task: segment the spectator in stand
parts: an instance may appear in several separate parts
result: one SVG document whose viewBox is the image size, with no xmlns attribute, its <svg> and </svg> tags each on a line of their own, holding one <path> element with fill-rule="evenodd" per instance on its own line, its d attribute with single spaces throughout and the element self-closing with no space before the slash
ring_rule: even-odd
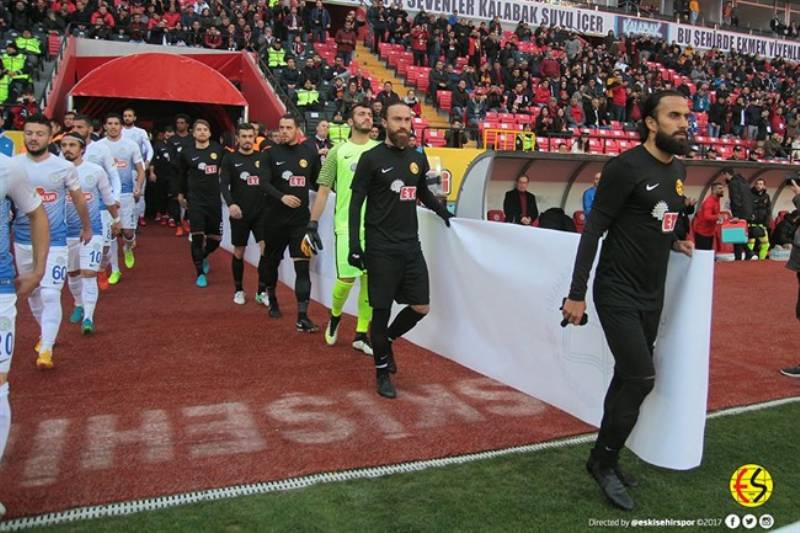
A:
<svg viewBox="0 0 800 533">
<path fill-rule="evenodd" d="M 447 148 L 462 148 L 468 141 L 466 133 L 464 130 L 464 126 L 460 117 L 454 116 L 450 124 L 450 127 L 445 134 L 446 144 Z"/>
<path fill-rule="evenodd" d="M 622 79 L 621 72 L 617 71 L 612 78 L 608 79 L 608 97 L 612 99 L 608 107 L 611 120 L 621 122 L 625 122 L 626 118 L 627 93 L 626 88 L 626 82 Z"/>
<path fill-rule="evenodd" d="M 584 108 L 580 102 L 578 97 L 573 97 L 570 101 L 567 116 L 568 126 L 581 128 L 586 125 L 586 118 Z"/>
<path fill-rule="evenodd" d="M 717 99 L 715 102 L 710 104 L 708 110 L 708 125 L 707 132 L 709 137 L 720 138 L 722 127 L 726 120 L 726 108 L 721 99 Z M 728 116 L 732 117 L 732 113 Z"/>
<path fill-rule="evenodd" d="M 534 195 L 528 191 L 529 180 L 526 175 L 520 175 L 516 180 L 515 187 L 506 193 L 504 198 L 503 209 L 505 216 L 505 222 L 510 223 L 530 226 L 535 222 L 538 217 L 538 210 L 536 200 Z"/>
<path fill-rule="evenodd" d="M 421 102 L 417 99 L 415 89 L 409 89 L 406 96 L 404 97 L 403 102 L 410 107 L 415 117 L 421 117 Z"/>
<path fill-rule="evenodd" d="M 716 148 L 712 145 L 706 150 L 706 159 L 709 160 L 716 160 L 720 159 L 720 155 Z"/>
<path fill-rule="evenodd" d="M 800 160 L 800 135 L 794 138 L 791 144 L 791 160 L 795 162 Z"/>
<path fill-rule="evenodd" d="M 444 68 L 444 62 L 437 60 L 434 68 L 429 75 L 429 87 L 428 94 L 435 106 L 438 105 L 437 95 L 437 91 L 442 91 L 449 90 L 449 77 Z"/>
<path fill-rule="evenodd" d="M 10 108 L 9 113 L 11 121 L 12 129 L 17 130 L 22 130 L 27 117 L 41 113 L 39 106 L 36 102 L 31 88 L 27 88 L 19 98 L 17 103 Z"/>
<path fill-rule="evenodd" d="M 590 213 L 592 208 L 595 196 L 601 177 L 601 173 L 597 172 L 593 177 L 593 185 L 584 192 L 582 198 L 582 205 L 585 219 L 588 219 Z"/>
<path fill-rule="evenodd" d="M 697 24 L 700 16 L 700 5 L 699 0 L 689 0 L 689 14 L 690 24 L 695 25 Z"/>
<path fill-rule="evenodd" d="M 605 128 L 609 127 L 610 123 L 609 115 L 602 106 L 601 108 L 600 99 L 596 98 L 592 98 L 589 109 L 586 114 L 586 126 L 593 128 Z"/>
<path fill-rule="evenodd" d="M 92 13 L 89 21 L 91 25 L 95 25 L 96 21 L 99 19 L 101 19 L 106 27 L 113 28 L 115 25 L 115 21 L 113 16 L 109 13 L 106 5 L 101 3 L 96 11 Z"/>
<path fill-rule="evenodd" d="M 759 98 L 756 98 L 746 106 L 744 114 L 745 114 L 745 124 L 746 122 L 745 138 L 749 140 L 757 140 L 759 133 L 759 126 L 762 121 L 762 110 L 761 103 Z"/>
<path fill-rule="evenodd" d="M 425 61 L 428 49 L 429 34 L 426 25 L 419 24 L 414 26 L 410 34 L 413 57 L 413 64 L 416 66 L 425 66 Z"/>
<path fill-rule="evenodd" d="M 317 42 L 325 43 L 327 39 L 327 34 L 331 26 L 331 19 L 330 14 L 324 6 L 322 0 L 318 0 L 315 2 L 315 6 L 310 12 L 309 20 L 310 22 L 309 27 L 312 41 Z"/>
<path fill-rule="evenodd" d="M 296 67 L 295 57 L 289 56 L 286 60 L 285 68 L 280 72 L 280 78 L 287 91 L 291 94 L 302 82 L 302 72 Z"/>
<path fill-rule="evenodd" d="M 342 59 L 342 63 L 345 67 L 350 66 L 350 62 L 353 56 L 353 52 L 356 48 L 356 41 L 358 38 L 352 24 L 348 22 L 337 31 L 334 39 L 336 42 L 336 56 Z"/>
<path fill-rule="evenodd" d="M 400 97 L 397 93 L 393 91 L 393 87 L 391 82 L 387 81 L 384 84 L 383 89 L 376 97 L 377 101 L 378 101 L 382 104 L 382 108 L 385 109 L 391 105 L 400 101 Z"/>
<path fill-rule="evenodd" d="M 297 7 L 291 7 L 288 15 L 284 18 L 283 23 L 286 27 L 288 40 L 293 43 L 295 35 L 301 36 L 304 40 L 305 36 L 302 17 L 298 12 Z"/>
<path fill-rule="evenodd" d="M 218 49 L 222 48 L 223 44 L 222 34 L 218 28 L 212 26 L 206 30 L 203 43 L 204 47 L 212 49 Z M 280 43 L 277 40 L 276 43 Z"/>
<path fill-rule="evenodd" d="M 545 59 L 541 62 L 540 66 L 540 70 L 543 77 L 551 79 L 556 79 L 560 78 L 561 74 L 561 68 L 559 64 L 553 57 L 553 53 L 549 50 L 545 55 Z"/>
<path fill-rule="evenodd" d="M 554 118 L 550 113 L 550 109 L 547 107 L 543 107 L 536 119 L 535 124 L 535 132 L 538 137 L 548 137 L 556 131 L 554 128 Z"/>
<path fill-rule="evenodd" d="M 789 157 L 789 153 L 784 149 L 783 142 L 783 136 L 779 133 L 773 133 L 773 135 L 766 140 L 763 146 L 765 155 L 767 159 L 779 158 L 783 159 Z"/>
<path fill-rule="evenodd" d="M 466 111 L 467 119 L 467 125 L 470 130 L 471 136 L 480 142 L 480 139 L 477 139 L 477 132 L 486 115 L 486 102 L 487 96 L 483 91 L 475 90 L 470 96 Z"/>
<path fill-rule="evenodd" d="M 470 96 L 466 89 L 466 81 L 462 79 L 458 83 L 456 89 L 452 91 L 451 108 L 451 113 L 459 116 L 463 118 L 466 112 Z"/>
<path fill-rule="evenodd" d="M 692 227 L 694 232 L 695 245 L 696 249 L 703 250 L 713 250 L 717 226 L 719 224 L 721 207 L 720 201 L 724 194 L 724 188 L 721 182 L 716 182 L 712 184 L 710 194 L 702 203 L 700 209 L 695 216 Z"/>
</svg>

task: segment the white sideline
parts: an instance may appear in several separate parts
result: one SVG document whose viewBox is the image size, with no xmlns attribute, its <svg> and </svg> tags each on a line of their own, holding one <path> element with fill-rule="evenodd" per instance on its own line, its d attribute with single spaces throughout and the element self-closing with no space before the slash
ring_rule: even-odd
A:
<svg viewBox="0 0 800 533">
<path fill-rule="evenodd" d="M 159 497 L 120 502 L 105 505 L 81 507 L 67 510 L 0 522 L 0 532 L 17 531 L 28 528 L 48 526 L 80 520 L 127 515 L 145 511 L 153 511 L 187 504 L 304 488 L 318 484 L 382 477 L 395 474 L 419 471 L 431 468 L 467 463 L 522 453 L 530 453 L 588 443 L 594 440 L 596 432 L 533 444 L 453 456 L 388 465 L 314 474 L 281 480 L 184 493 Z M 800 401 L 800 396 L 720 410 L 707 415 L 709 419 L 767 409 Z"/>
</svg>

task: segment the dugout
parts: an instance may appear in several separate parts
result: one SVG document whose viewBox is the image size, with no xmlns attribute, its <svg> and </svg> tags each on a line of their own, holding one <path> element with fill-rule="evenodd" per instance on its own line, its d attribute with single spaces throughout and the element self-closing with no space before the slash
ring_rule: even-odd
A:
<svg viewBox="0 0 800 533">
<path fill-rule="evenodd" d="M 552 207 L 561 207 L 570 217 L 576 211 L 582 209 L 581 202 L 583 192 L 590 187 L 595 173 L 600 172 L 608 156 L 581 154 L 568 155 L 542 152 L 503 152 L 487 151 L 474 159 L 465 172 L 456 201 L 456 215 L 465 218 L 486 219 L 488 210 L 501 210 L 505 193 L 513 187 L 517 176 L 526 175 L 530 182 L 528 190 L 535 194 L 540 212 Z M 730 166 L 752 183 L 758 178 L 764 178 L 772 200 L 774 216 L 781 210 L 793 210 L 790 193 L 785 193 L 785 178 L 799 171 L 800 166 L 786 163 L 691 160 L 684 160 L 688 174 L 684 186 L 686 195 L 701 202 L 724 167 Z"/>
</svg>

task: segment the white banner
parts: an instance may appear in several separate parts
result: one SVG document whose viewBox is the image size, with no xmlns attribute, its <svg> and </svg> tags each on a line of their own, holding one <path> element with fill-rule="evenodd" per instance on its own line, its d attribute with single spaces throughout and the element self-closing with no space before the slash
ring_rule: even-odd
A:
<svg viewBox="0 0 800 533">
<path fill-rule="evenodd" d="M 406 337 L 412 342 L 568 412 L 586 422 L 597 426 L 601 420 L 603 399 L 613 371 L 613 361 L 592 303 L 592 293 L 588 295 L 590 320 L 588 326 L 560 328 L 559 305 L 568 291 L 579 235 L 468 219 L 454 219 L 450 230 L 431 212 L 419 209 L 421 242 L 429 267 L 431 282 L 431 313 Z M 698 251 L 692 259 L 672 253 L 667 284 L 667 294 L 655 354 L 657 377 L 654 391 L 648 396 L 628 446 L 643 459 L 658 466 L 682 470 L 699 466 L 702 457 L 707 395 L 713 271 L 713 254 Z M 334 276 L 331 200 L 319 226 L 326 250 L 312 262 L 313 297 L 329 307 Z M 294 275 L 290 261 L 282 262 L 281 279 L 292 287 Z M 252 244 L 246 258 L 252 263 L 257 262 L 258 253 Z M 354 297 L 345 311 L 355 313 Z"/>
<path fill-rule="evenodd" d="M 780 57 L 787 60 L 796 62 L 800 60 L 800 42 L 779 39 L 772 37 L 727 31 L 699 26 L 683 25 L 669 23 L 669 42 L 676 43 L 682 47 L 691 46 L 697 49 L 710 49 L 717 46 L 722 52 L 736 51 L 737 53 L 750 55 L 755 54 L 768 58 Z"/>
</svg>

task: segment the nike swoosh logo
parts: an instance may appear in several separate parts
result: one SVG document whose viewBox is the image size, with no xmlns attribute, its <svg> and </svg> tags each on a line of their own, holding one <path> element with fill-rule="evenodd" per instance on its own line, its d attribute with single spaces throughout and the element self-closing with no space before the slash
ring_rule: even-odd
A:
<svg viewBox="0 0 800 533">
<path fill-rule="evenodd" d="M 195 161 L 199 160 L 199 157 L 195 157 L 190 160 Z"/>
<path fill-rule="evenodd" d="M 276 166 L 281 166 L 281 165 L 285 164 L 285 161 L 276 161 Z"/>
<path fill-rule="evenodd" d="M 647 191 L 651 191 L 656 188 L 660 185 L 660 183 L 656 183 L 658 184 L 646 185 L 646 189 Z"/>
<path fill-rule="evenodd" d="M 383 169 L 382 167 L 381 172 L 384 174 L 391 171 L 395 167 L 390 167 L 386 169 Z"/>
<path fill-rule="evenodd" d="M 345 154 L 344 159 L 349 159 L 353 157 L 352 153 L 351 155 L 346 155 Z"/>
<path fill-rule="evenodd" d="M 242 166 L 244 164 L 242 163 L 235 163 L 234 166 L 237 167 L 237 168 Z"/>
</svg>

